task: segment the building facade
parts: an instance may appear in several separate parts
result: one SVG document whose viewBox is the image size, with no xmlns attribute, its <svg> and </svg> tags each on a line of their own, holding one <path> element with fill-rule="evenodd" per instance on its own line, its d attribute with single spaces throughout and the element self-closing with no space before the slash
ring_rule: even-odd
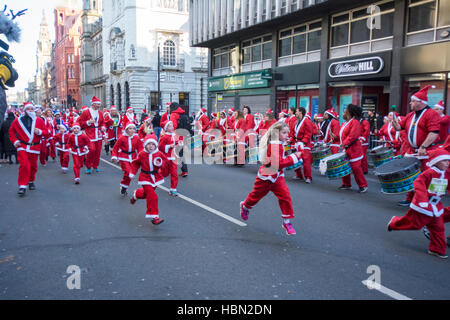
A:
<svg viewBox="0 0 450 320">
<path fill-rule="evenodd" d="M 450 101 L 448 80 L 450 68 L 450 0 L 400 0 L 366 1 L 344 0 L 337 1 L 317 0 L 190 0 L 190 18 L 191 45 L 209 48 L 208 106 L 210 110 L 220 109 L 224 107 L 248 105 L 261 112 L 273 107 L 278 112 L 288 107 L 301 106 L 313 113 L 321 112 L 332 106 L 341 115 L 349 103 L 361 105 L 365 111 L 372 110 L 385 114 L 392 110 L 405 114 L 409 110 L 409 98 L 418 89 L 428 84 L 436 85 L 429 92 L 430 106 L 443 99 L 447 106 Z"/>
<path fill-rule="evenodd" d="M 54 47 L 55 55 L 55 75 L 56 95 L 57 105 L 66 106 L 79 107 L 81 103 L 80 76 L 80 53 L 81 43 L 80 39 L 82 30 L 81 19 L 81 10 L 73 8 L 62 7 L 58 7 L 54 9 L 55 19 L 55 43 Z"/>
<path fill-rule="evenodd" d="M 118 109 L 123 111 L 127 106 L 131 106 L 137 113 L 158 109 L 160 105 L 172 102 L 176 102 L 185 107 L 189 112 L 194 112 L 206 103 L 207 91 L 207 75 L 208 57 L 207 50 L 202 48 L 191 48 L 189 44 L 188 9 L 188 0 L 171 1 L 155 0 L 148 1 L 138 0 L 113 0 L 103 7 L 103 43 L 104 73 L 108 76 L 106 90 L 106 101 L 108 106 L 115 105 Z"/>
<path fill-rule="evenodd" d="M 103 39 L 102 24 L 102 0 L 84 0 L 83 5 L 82 21 L 81 50 L 81 101 L 82 105 L 89 105 L 93 95 L 106 102 L 106 77 L 103 72 L 103 52 L 102 43 Z"/>
</svg>

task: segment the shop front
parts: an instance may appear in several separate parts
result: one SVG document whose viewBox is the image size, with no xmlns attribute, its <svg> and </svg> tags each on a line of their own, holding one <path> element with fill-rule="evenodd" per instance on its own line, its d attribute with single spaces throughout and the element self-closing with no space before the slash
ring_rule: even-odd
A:
<svg viewBox="0 0 450 320">
<path fill-rule="evenodd" d="M 232 107 L 236 109 L 242 109 L 243 106 L 249 106 L 253 114 L 259 112 L 264 113 L 269 109 L 270 103 L 270 96 L 271 92 L 270 88 L 272 76 L 272 72 L 269 68 L 260 71 L 236 74 L 231 76 L 215 77 L 208 78 L 208 95 L 210 112 L 217 112 Z"/>
</svg>

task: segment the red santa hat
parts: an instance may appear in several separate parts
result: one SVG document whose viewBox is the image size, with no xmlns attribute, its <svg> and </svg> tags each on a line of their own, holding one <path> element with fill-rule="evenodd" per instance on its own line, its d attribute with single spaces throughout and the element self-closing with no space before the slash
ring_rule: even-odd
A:
<svg viewBox="0 0 450 320">
<path fill-rule="evenodd" d="M 151 121 L 152 119 L 151 118 L 147 116 L 147 117 L 144 118 L 144 122 Z"/>
<path fill-rule="evenodd" d="M 440 101 L 434 106 L 435 108 L 444 109 L 444 103 L 442 99 L 441 101 Z"/>
<path fill-rule="evenodd" d="M 429 88 L 435 88 L 435 86 L 433 85 L 428 85 L 426 86 L 411 96 L 411 100 L 413 100 L 421 102 L 425 104 L 428 104 L 428 92 Z"/>
<path fill-rule="evenodd" d="M 325 114 L 327 114 L 331 116 L 336 119 L 337 119 L 338 115 L 337 114 L 334 110 L 335 109 L 331 108 L 327 110 L 326 109 Z"/>
<path fill-rule="evenodd" d="M 234 113 L 235 111 L 235 109 L 233 108 L 229 108 L 228 111 Z"/>
<path fill-rule="evenodd" d="M 202 108 L 199 110 L 203 113 L 206 113 L 207 111 L 207 109 L 203 108 Z"/>
<path fill-rule="evenodd" d="M 311 112 L 307 112 L 309 113 L 306 113 L 305 117 L 309 118 L 310 120 L 311 118 Z"/>
<path fill-rule="evenodd" d="M 212 113 L 212 117 L 214 118 L 217 117 L 217 113 Z"/>
<path fill-rule="evenodd" d="M 132 122 L 130 122 L 126 125 L 125 130 L 126 130 L 131 127 L 137 128 L 136 127 L 136 125 Z"/>
<path fill-rule="evenodd" d="M 439 148 L 432 151 L 428 154 L 429 158 L 429 161 L 425 164 L 430 167 L 431 167 L 438 163 L 439 162 L 445 160 L 450 160 L 450 153 L 446 150 L 443 148 Z"/>
<path fill-rule="evenodd" d="M 281 114 L 285 114 L 283 115 L 288 116 L 288 111 L 289 110 L 285 109 L 281 111 Z"/>
<path fill-rule="evenodd" d="M 269 109 L 269 111 L 268 109 L 266 113 L 269 114 L 273 114 L 273 110 L 271 109 Z"/>
<path fill-rule="evenodd" d="M 23 110 L 25 111 L 27 108 L 32 107 L 30 108 L 34 109 L 34 105 L 30 102 L 26 102 L 24 105 Z"/>
<path fill-rule="evenodd" d="M 110 108 L 110 110 L 117 110 L 117 107 L 114 105 L 113 104 Z"/>
<path fill-rule="evenodd" d="M 133 108 L 130 106 L 129 106 L 126 108 L 126 112 L 133 111 Z"/>
<path fill-rule="evenodd" d="M 91 101 L 91 104 L 101 104 L 101 100 L 94 96 Z"/>
<path fill-rule="evenodd" d="M 148 143 L 152 143 L 156 145 L 154 146 L 158 146 L 157 138 L 155 134 L 154 133 L 150 133 L 152 134 L 149 134 L 145 136 L 143 145 L 144 147 L 145 148 Z"/>
<path fill-rule="evenodd" d="M 170 123 L 173 124 L 173 122 L 171 121 L 167 121 L 163 123 L 163 127 L 164 131 L 167 131 L 167 128 Z"/>
<path fill-rule="evenodd" d="M 81 127 L 79 123 L 80 122 L 75 122 L 72 127 L 72 129 L 77 128 L 81 129 Z"/>
<path fill-rule="evenodd" d="M 316 118 L 319 119 L 323 119 L 323 115 L 319 113 L 320 114 L 316 114 Z"/>
<path fill-rule="evenodd" d="M 86 106 L 82 106 L 81 109 L 81 111 L 84 111 L 90 109 Z"/>
</svg>

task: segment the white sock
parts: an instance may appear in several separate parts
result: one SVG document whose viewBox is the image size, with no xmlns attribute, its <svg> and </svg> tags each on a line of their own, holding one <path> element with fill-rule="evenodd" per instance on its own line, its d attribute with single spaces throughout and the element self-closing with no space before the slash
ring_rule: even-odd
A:
<svg viewBox="0 0 450 320">
<path fill-rule="evenodd" d="M 283 223 L 286 224 L 290 223 L 290 220 L 288 219 L 283 219 Z"/>
</svg>

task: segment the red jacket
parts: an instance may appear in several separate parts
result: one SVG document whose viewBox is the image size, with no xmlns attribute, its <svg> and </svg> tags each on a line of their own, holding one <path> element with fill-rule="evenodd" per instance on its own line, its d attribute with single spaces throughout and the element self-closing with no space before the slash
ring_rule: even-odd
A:
<svg viewBox="0 0 450 320">
<path fill-rule="evenodd" d="M 98 141 L 103 139 L 103 132 L 101 131 L 106 131 L 105 123 L 104 122 L 103 114 L 99 109 L 97 114 L 91 107 L 87 110 L 83 111 L 78 120 L 79 123 L 82 130 L 84 130 L 88 138 L 93 142 Z M 96 121 L 91 125 L 86 122 L 90 120 Z"/>
<path fill-rule="evenodd" d="M 153 153 L 149 153 L 145 150 L 141 151 L 136 159 L 131 163 L 131 169 L 130 178 L 134 177 L 139 169 L 141 169 L 138 180 L 138 185 L 149 185 L 153 187 L 156 187 L 161 184 L 164 183 L 164 179 L 160 169 L 167 164 L 167 160 L 163 153 L 156 149 Z"/>
<path fill-rule="evenodd" d="M 91 142 L 89 138 L 86 134 L 82 134 L 81 131 L 78 135 L 72 134 L 70 136 L 68 140 L 68 146 L 70 147 L 72 155 L 81 156 L 86 155 L 89 151 L 89 147 Z"/>
<path fill-rule="evenodd" d="M 266 151 L 266 159 L 264 159 L 263 164 L 258 171 L 257 177 L 262 180 L 267 180 L 275 183 L 279 177 L 284 177 L 284 168 L 292 166 L 300 161 L 294 153 L 289 156 L 285 156 L 284 145 L 286 144 L 279 141 L 271 141 L 269 146 Z"/>
<path fill-rule="evenodd" d="M 311 140 L 314 133 L 314 125 L 309 118 L 303 117 L 302 121 L 297 121 L 296 125 L 292 129 L 290 133 L 291 140 L 291 144 L 295 144 L 297 150 L 301 150 L 305 149 L 310 151 L 313 145 Z"/>
<path fill-rule="evenodd" d="M 55 144 L 56 149 L 62 152 L 70 152 L 71 150 L 70 146 L 68 145 L 68 141 L 70 137 L 71 134 L 67 132 L 61 133 L 56 134 L 55 139 L 56 143 Z"/>
<path fill-rule="evenodd" d="M 182 143 L 179 137 L 174 133 L 168 133 L 166 132 L 164 136 L 161 137 L 159 141 L 158 148 L 163 155 L 168 159 L 166 160 L 176 160 L 175 148 L 177 144 L 181 144 Z"/>
<path fill-rule="evenodd" d="M 14 145 L 18 141 L 20 141 L 20 145 L 17 147 L 17 151 L 25 151 L 31 153 L 40 154 L 41 145 L 40 147 L 42 137 L 45 137 L 48 133 L 47 128 L 43 119 L 36 117 L 32 122 L 31 129 L 31 133 L 26 129 L 22 121 L 24 116 L 14 119 L 9 130 L 9 136 L 10 140 Z M 34 133 L 35 129 L 39 129 L 38 134 Z"/>
<path fill-rule="evenodd" d="M 448 115 L 444 115 L 440 116 L 440 128 L 439 137 L 437 141 L 438 142 L 443 143 L 446 139 L 448 135 L 450 124 L 450 116 Z"/>
<path fill-rule="evenodd" d="M 326 130 L 325 135 L 324 142 L 326 143 L 330 143 L 330 146 L 337 147 L 341 146 L 340 145 L 340 139 L 339 135 L 340 131 L 340 126 L 339 121 L 333 118 L 332 118 L 329 123 Z M 333 138 L 331 137 L 330 133 L 332 133 L 337 137 Z"/>
<path fill-rule="evenodd" d="M 143 143 L 141 139 L 140 139 L 138 135 L 134 134 L 131 138 L 127 135 L 122 135 L 117 141 L 114 146 L 111 154 L 113 159 L 117 159 L 121 161 L 130 162 L 130 163 L 137 158 L 138 153 L 143 150 Z"/>
<path fill-rule="evenodd" d="M 106 129 L 106 136 L 109 141 L 113 140 L 117 140 L 119 135 L 119 132 L 121 132 L 120 124 L 121 120 L 121 116 L 119 113 L 118 115 L 113 117 L 110 113 L 105 113 L 104 116 L 104 122 Z"/>
<path fill-rule="evenodd" d="M 359 121 L 353 118 L 345 123 L 341 127 L 339 136 L 340 138 L 340 144 L 344 144 L 345 150 L 350 162 L 355 162 L 359 160 L 363 159 L 363 150 L 359 138 L 361 135 L 361 126 Z"/>
<path fill-rule="evenodd" d="M 197 128 L 201 130 L 202 133 L 206 132 L 210 124 L 210 122 L 207 116 L 208 115 L 202 114 L 199 118 L 196 123 Z"/>
<path fill-rule="evenodd" d="M 360 139 L 362 147 L 363 146 L 367 146 L 369 145 L 370 129 L 370 124 L 367 120 L 363 119 L 360 120 L 361 128 L 361 134 Z"/>
<path fill-rule="evenodd" d="M 178 107 L 177 109 L 170 114 L 170 120 L 173 124 L 174 128 L 174 130 L 176 130 L 178 126 L 178 123 L 180 115 L 181 114 L 185 112 L 181 107 Z"/>
</svg>

